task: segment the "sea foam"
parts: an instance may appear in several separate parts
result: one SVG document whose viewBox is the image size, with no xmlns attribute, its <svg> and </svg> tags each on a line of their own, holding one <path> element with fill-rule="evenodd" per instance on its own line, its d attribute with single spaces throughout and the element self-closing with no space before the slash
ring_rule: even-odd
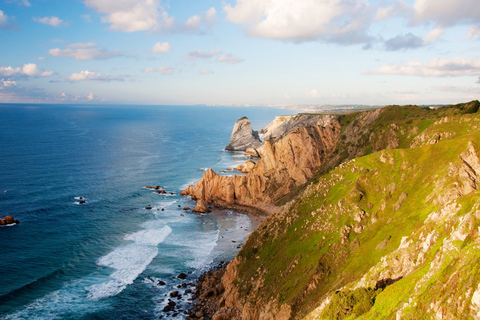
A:
<svg viewBox="0 0 480 320">
<path fill-rule="evenodd" d="M 119 294 L 122 291 L 138 277 L 158 254 L 158 250 L 157 245 L 164 241 L 165 239 L 172 231 L 171 227 L 166 226 L 161 229 L 154 229 L 142 230 L 132 234 L 124 236 L 126 240 L 134 242 L 118 248 L 97 260 L 97 265 L 114 269 L 115 271 L 109 275 L 109 281 L 104 282 L 87 287 L 88 295 L 88 299 L 97 300 Z"/>
</svg>

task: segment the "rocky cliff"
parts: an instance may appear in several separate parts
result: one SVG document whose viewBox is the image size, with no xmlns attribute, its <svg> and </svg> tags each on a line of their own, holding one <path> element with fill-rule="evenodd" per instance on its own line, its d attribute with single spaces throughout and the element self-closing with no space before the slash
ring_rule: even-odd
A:
<svg viewBox="0 0 480 320">
<path fill-rule="evenodd" d="M 250 236 L 235 259 L 229 264 L 222 279 L 223 294 L 219 297 L 218 310 L 213 319 L 352 319 L 480 319 L 480 202 L 479 198 L 480 166 L 480 117 L 478 101 L 432 110 L 410 106 L 403 107 L 393 106 L 378 110 L 335 118 L 336 139 L 321 163 L 317 173 L 297 195 L 267 218 Z M 275 144 L 285 139 L 296 129 L 282 139 L 269 144 L 276 153 Z"/>
<path fill-rule="evenodd" d="M 231 151 L 245 151 L 249 148 L 255 148 L 260 147 L 262 143 L 259 138 L 258 132 L 252 130 L 252 126 L 250 121 L 247 117 L 243 117 L 235 122 L 229 142 L 225 149 Z"/>
<path fill-rule="evenodd" d="M 250 171 L 247 175 L 229 177 L 218 175 L 210 169 L 198 183 L 185 189 L 182 194 L 191 196 L 195 199 L 200 199 L 217 206 L 252 208 L 269 213 L 275 210 L 274 202 L 307 182 L 314 174 L 317 168 L 321 166 L 324 160 L 335 149 L 340 130 L 340 124 L 336 118 L 331 116 L 317 116 L 309 117 L 314 118 L 313 125 L 298 126 L 290 130 L 283 138 L 276 141 L 267 141 L 257 150 L 261 158 Z"/>
</svg>

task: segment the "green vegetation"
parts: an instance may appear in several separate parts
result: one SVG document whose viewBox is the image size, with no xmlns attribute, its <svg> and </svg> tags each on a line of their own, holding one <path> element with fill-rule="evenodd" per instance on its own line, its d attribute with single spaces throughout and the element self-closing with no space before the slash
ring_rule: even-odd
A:
<svg viewBox="0 0 480 320">
<path fill-rule="evenodd" d="M 239 263 L 236 284 L 241 296 L 254 305 L 275 301 L 279 308 L 285 303 L 292 307 L 292 318 L 305 317 L 328 297 L 332 299 L 322 312 L 321 319 L 375 319 L 394 318 L 398 311 L 406 318 L 417 319 L 441 310 L 450 318 L 468 318 L 469 306 L 468 302 L 480 281 L 478 230 L 480 223 L 480 215 L 475 213 L 480 204 L 477 190 L 467 193 L 460 190 L 472 181 L 462 175 L 464 163 L 459 156 L 469 149 L 470 141 L 480 147 L 480 118 L 478 101 L 433 110 L 411 106 L 402 107 L 394 106 L 387 107 L 376 120 L 363 129 L 365 138 L 352 136 L 352 126 L 360 122 L 361 112 L 342 116 L 342 135 L 339 143 L 351 143 L 346 159 L 358 154 L 366 155 L 338 165 L 342 157 L 331 160 L 335 167 L 296 191 L 301 195 L 291 202 L 284 201 L 286 209 L 273 215 L 252 234 L 238 255 Z M 456 206 L 449 215 L 438 222 L 429 218 L 454 202 Z M 462 297 L 464 306 L 443 310 L 458 297 Z M 382 274 L 389 275 L 393 280 L 378 288 Z M 452 229 L 466 234 L 450 241 Z M 393 143 L 392 136 L 395 140 L 397 148 L 378 151 Z M 400 244 L 410 240 L 409 245 L 401 249 Z M 363 277 L 364 285 L 354 288 Z M 466 288 L 474 288 L 467 295 Z M 341 144 L 339 151 L 348 147 Z"/>
<path fill-rule="evenodd" d="M 377 294 L 382 289 L 375 290 L 371 288 L 359 288 L 354 290 L 338 291 L 334 294 L 331 302 L 322 314 L 322 318 L 336 320 L 344 319 L 351 315 L 354 316 L 359 316 L 369 311 L 374 304 L 375 298 Z"/>
</svg>

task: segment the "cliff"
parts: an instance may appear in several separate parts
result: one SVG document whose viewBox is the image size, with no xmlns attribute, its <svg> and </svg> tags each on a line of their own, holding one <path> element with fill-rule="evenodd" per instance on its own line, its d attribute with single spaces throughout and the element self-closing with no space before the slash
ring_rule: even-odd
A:
<svg viewBox="0 0 480 320">
<path fill-rule="evenodd" d="M 255 148 L 259 147 L 262 143 L 259 138 L 258 132 L 252 130 L 252 126 L 250 121 L 247 117 L 243 117 L 235 122 L 229 142 L 225 149 L 231 151 L 245 151 L 249 148 Z"/>
<path fill-rule="evenodd" d="M 308 126 L 300 126 L 291 130 L 283 138 L 276 141 L 267 141 L 257 150 L 261 158 L 250 171 L 247 175 L 240 176 L 236 175 L 229 177 L 218 175 L 211 169 L 205 174 L 200 181 L 184 190 L 182 195 L 190 195 L 195 199 L 200 199 L 220 207 L 243 207 L 271 213 L 276 209 L 274 202 L 307 182 L 314 174 L 317 168 L 321 166 L 324 160 L 334 150 L 340 131 L 340 124 L 336 118 L 331 116 L 312 116 L 315 120 L 316 125 Z"/>
<path fill-rule="evenodd" d="M 267 218 L 250 236 L 235 259 L 229 264 L 222 279 L 223 294 L 219 298 L 218 310 L 213 319 L 361 319 L 480 319 L 480 228 L 480 202 L 479 198 L 480 166 L 480 118 L 478 101 L 432 110 L 410 106 L 392 106 L 378 110 L 348 115 L 334 119 L 337 136 L 313 178 L 289 201 Z M 269 144 L 273 146 L 288 137 L 289 133 L 284 138 Z"/>
</svg>

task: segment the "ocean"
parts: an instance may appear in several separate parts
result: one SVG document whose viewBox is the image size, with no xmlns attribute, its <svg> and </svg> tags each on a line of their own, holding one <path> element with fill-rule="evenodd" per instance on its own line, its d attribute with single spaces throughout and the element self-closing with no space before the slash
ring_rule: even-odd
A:
<svg viewBox="0 0 480 320">
<path fill-rule="evenodd" d="M 247 160 L 243 154 L 224 151 L 236 120 L 243 116 L 249 117 L 255 130 L 262 129 L 278 115 L 292 113 L 281 109 L 253 107 L 246 108 L 193 106 L 121 106 L 0 104 L 0 218 L 11 215 L 20 221 L 19 225 L 0 227 L 0 242 L 2 246 L 0 257 L 0 319 L 159 319 L 184 319 L 186 314 L 163 313 L 171 292 L 183 283 L 193 282 L 201 273 L 219 262 L 232 259 L 255 224 L 245 215 L 231 211 L 216 210 L 208 214 L 196 214 L 183 208 L 196 206 L 189 198 L 180 196 L 181 190 L 199 180 L 209 166 L 220 173 Z M 188 309 L 191 295 L 187 293 L 177 300 L 177 309 Z M 146 185 L 161 186 L 168 194 L 158 194 L 153 190 L 145 189 Z M 184 281 L 176 276 L 184 272 L 188 277 Z"/>
</svg>

